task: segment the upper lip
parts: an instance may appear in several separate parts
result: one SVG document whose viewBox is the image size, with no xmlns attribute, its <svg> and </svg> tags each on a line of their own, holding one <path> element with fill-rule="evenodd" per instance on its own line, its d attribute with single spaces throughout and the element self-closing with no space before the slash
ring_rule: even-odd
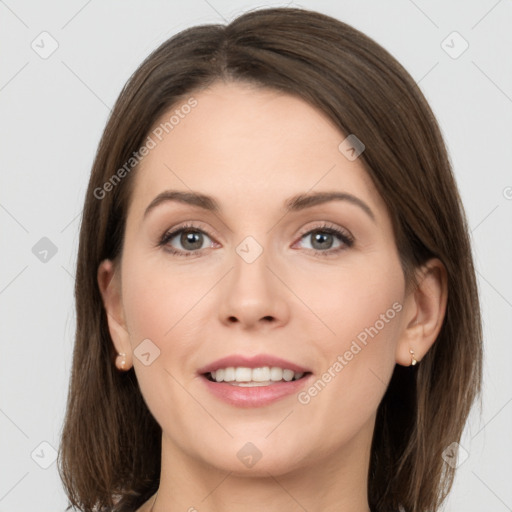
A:
<svg viewBox="0 0 512 512">
<path fill-rule="evenodd" d="M 292 370 L 297 373 L 305 373 L 311 371 L 306 368 L 294 363 L 275 356 L 264 354 L 253 356 L 231 355 L 217 360 L 199 369 L 198 374 L 204 374 L 224 368 L 235 367 L 259 368 L 262 367 L 279 367 L 279 368 Z"/>
</svg>

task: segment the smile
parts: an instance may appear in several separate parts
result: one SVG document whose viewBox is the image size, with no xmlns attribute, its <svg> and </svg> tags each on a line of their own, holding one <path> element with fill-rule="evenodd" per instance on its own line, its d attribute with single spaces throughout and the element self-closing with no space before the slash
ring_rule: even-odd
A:
<svg viewBox="0 0 512 512">
<path fill-rule="evenodd" d="M 249 355 L 243 354 L 234 354 L 210 363 L 198 370 L 198 374 L 210 395 L 224 402 L 236 407 L 262 407 L 298 393 L 302 389 L 313 374 L 310 369 L 301 365 L 270 354 Z"/>
</svg>

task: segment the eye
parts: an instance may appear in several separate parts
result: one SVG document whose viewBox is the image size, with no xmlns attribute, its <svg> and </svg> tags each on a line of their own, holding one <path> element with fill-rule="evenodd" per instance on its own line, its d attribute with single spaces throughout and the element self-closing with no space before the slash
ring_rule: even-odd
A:
<svg viewBox="0 0 512 512">
<path fill-rule="evenodd" d="M 310 230 L 301 236 L 301 240 L 309 238 L 311 239 L 310 247 L 308 249 L 313 251 L 317 256 L 329 256 L 351 247 L 353 246 L 354 240 L 351 234 L 335 226 L 328 224 L 323 224 L 323 225 Z M 333 248 L 333 247 L 333 246 L 338 240 L 338 246 Z"/>
<path fill-rule="evenodd" d="M 331 256 L 337 253 L 353 246 L 354 240 L 352 236 L 349 232 L 330 224 L 324 223 L 324 224 L 308 231 L 302 234 L 300 240 L 310 238 L 311 240 L 310 247 L 306 247 L 307 251 L 312 251 L 315 256 Z M 158 244 L 172 254 L 185 257 L 194 256 L 201 252 L 204 248 L 205 238 L 211 241 L 211 239 L 204 231 L 194 224 L 186 224 L 164 234 Z M 206 247 L 214 247 L 214 243 L 212 242 Z M 337 241 L 338 246 L 333 248 Z M 181 244 L 181 248 L 175 246 Z"/>
<path fill-rule="evenodd" d="M 192 224 L 187 224 L 176 229 L 170 232 L 165 232 L 158 245 L 163 247 L 172 254 L 174 254 L 187 257 L 188 256 L 194 255 L 202 250 L 205 239 L 212 239 L 202 230 Z M 177 244 L 181 245 L 182 249 L 174 246 Z M 214 246 L 211 243 L 209 247 Z"/>
</svg>

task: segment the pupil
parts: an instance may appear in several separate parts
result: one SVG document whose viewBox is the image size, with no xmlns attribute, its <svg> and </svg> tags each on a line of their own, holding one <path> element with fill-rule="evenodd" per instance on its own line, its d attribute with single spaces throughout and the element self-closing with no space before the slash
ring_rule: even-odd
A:
<svg viewBox="0 0 512 512">
<path fill-rule="evenodd" d="M 325 239 L 329 237 L 333 237 L 332 236 L 331 234 L 326 234 L 318 233 L 312 238 L 314 239 L 313 246 L 317 241 L 321 241 L 320 242 L 327 240 Z M 320 248 L 330 247 L 332 245 L 332 241 L 331 239 L 331 244 L 328 244 L 320 245 L 319 249 Z"/>
<path fill-rule="evenodd" d="M 191 231 L 183 232 L 181 241 L 184 247 L 193 250 L 199 249 L 202 245 L 202 241 L 199 233 Z M 192 247 L 191 247 L 187 244 L 192 244 Z M 199 244 L 198 242 L 199 239 Z M 195 241 L 195 246 L 194 244 Z"/>
</svg>

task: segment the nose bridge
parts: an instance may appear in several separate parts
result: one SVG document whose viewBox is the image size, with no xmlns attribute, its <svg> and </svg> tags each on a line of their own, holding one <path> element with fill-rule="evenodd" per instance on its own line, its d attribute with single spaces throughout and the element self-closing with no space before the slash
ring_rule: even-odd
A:
<svg viewBox="0 0 512 512">
<path fill-rule="evenodd" d="M 232 261 L 234 267 L 227 278 L 220 312 L 221 321 L 232 323 L 237 321 L 248 327 L 262 321 L 267 322 L 271 320 L 278 323 L 286 322 L 288 315 L 288 310 L 285 297 L 286 289 L 270 269 L 272 257 L 271 252 L 253 236 L 247 236 L 236 246 Z"/>
<path fill-rule="evenodd" d="M 270 252 L 266 246 L 256 240 L 255 236 L 247 236 L 235 248 L 235 255 L 233 259 L 234 270 L 231 279 L 231 292 L 238 295 L 240 301 L 246 304 L 253 303 L 268 304 L 271 295 L 276 295 L 270 291 L 275 287 L 275 283 L 271 282 L 272 275 L 268 268 L 269 261 L 271 258 Z"/>
</svg>

